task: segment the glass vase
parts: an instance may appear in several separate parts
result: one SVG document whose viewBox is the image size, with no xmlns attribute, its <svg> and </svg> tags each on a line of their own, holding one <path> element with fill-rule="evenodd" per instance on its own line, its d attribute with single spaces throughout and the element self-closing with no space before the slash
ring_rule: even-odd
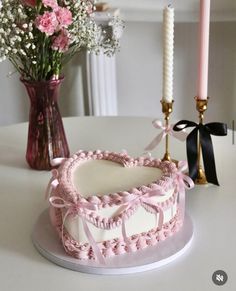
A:
<svg viewBox="0 0 236 291">
<path fill-rule="evenodd" d="M 21 78 L 22 83 L 25 85 L 30 101 L 29 123 L 26 159 L 31 168 L 39 170 L 49 170 L 53 168 L 51 161 L 55 158 L 69 157 L 69 151 L 62 120 L 58 105 L 58 97 L 61 84 L 64 78 L 54 80 L 42 81 L 28 81 Z"/>
</svg>

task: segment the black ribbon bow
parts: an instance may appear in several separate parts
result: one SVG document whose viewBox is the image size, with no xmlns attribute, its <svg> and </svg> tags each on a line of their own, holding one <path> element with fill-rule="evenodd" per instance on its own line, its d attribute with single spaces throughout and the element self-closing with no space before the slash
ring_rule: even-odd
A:
<svg viewBox="0 0 236 291">
<path fill-rule="evenodd" d="M 219 136 L 223 136 L 227 135 L 227 125 L 223 123 L 215 122 L 204 124 L 200 123 L 198 124 L 194 122 L 186 120 L 182 120 L 174 125 L 173 130 L 180 131 L 186 128 L 191 127 L 195 127 L 189 134 L 187 138 L 187 155 L 189 171 L 189 175 L 194 182 L 196 180 L 198 172 L 198 130 L 199 132 L 200 142 L 202 150 L 202 154 L 206 178 L 208 182 L 219 186 L 219 183 L 217 178 L 213 146 L 212 142 L 211 135 Z"/>
</svg>

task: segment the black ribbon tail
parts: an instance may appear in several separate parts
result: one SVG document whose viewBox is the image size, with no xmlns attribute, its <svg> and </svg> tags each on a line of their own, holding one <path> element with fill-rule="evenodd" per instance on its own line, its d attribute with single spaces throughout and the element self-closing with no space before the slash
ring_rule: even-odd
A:
<svg viewBox="0 0 236 291">
<path fill-rule="evenodd" d="M 213 122 L 212 123 L 208 123 L 204 125 L 200 125 L 199 129 L 202 151 L 204 165 L 207 181 L 211 183 L 219 186 L 218 178 L 217 177 L 215 161 L 214 154 L 213 145 L 211 137 L 211 133 L 212 135 L 221 136 L 226 136 L 227 134 L 227 126 L 225 123 Z"/>
<path fill-rule="evenodd" d="M 206 178 L 208 182 L 219 186 L 218 178 L 217 178 L 215 161 L 214 154 L 213 146 L 212 141 L 210 134 L 203 125 L 200 125 L 199 132 L 202 151 L 203 160 L 206 177 Z"/>
<path fill-rule="evenodd" d="M 187 155 L 189 171 L 189 175 L 192 180 L 195 181 L 197 177 L 198 173 L 198 164 L 197 166 L 198 160 L 198 150 L 197 146 L 198 142 L 198 128 L 196 128 L 188 135 L 187 140 Z"/>
</svg>

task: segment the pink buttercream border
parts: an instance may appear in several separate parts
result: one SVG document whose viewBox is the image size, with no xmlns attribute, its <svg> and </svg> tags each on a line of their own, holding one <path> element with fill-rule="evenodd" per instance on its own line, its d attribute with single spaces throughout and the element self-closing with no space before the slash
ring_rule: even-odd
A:
<svg viewBox="0 0 236 291">
<path fill-rule="evenodd" d="M 163 241 L 174 234 L 179 231 L 182 226 L 183 222 L 177 210 L 177 214 L 168 222 L 164 224 L 161 230 L 158 230 L 158 228 L 151 229 L 151 230 L 130 236 L 126 242 L 123 238 L 117 238 L 97 243 L 102 255 L 106 258 L 127 253 L 132 253 L 137 251 L 142 250 L 149 246 L 153 246 L 162 241 Z M 85 260 L 89 259 L 96 260 L 96 258 L 93 249 L 89 243 L 80 243 L 73 239 L 73 238 L 65 229 L 62 233 L 62 220 L 61 211 L 57 209 L 55 214 L 56 216 L 56 222 L 55 227 L 61 239 L 64 243 L 64 247 L 66 252 L 71 256 L 80 260 Z"/>
</svg>

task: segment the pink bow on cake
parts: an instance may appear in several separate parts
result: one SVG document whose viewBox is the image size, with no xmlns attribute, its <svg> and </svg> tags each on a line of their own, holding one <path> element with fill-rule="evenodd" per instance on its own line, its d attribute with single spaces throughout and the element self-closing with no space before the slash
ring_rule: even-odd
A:
<svg viewBox="0 0 236 291">
<path fill-rule="evenodd" d="M 77 203 L 73 203 L 65 201 L 65 200 L 60 197 L 56 196 L 51 196 L 49 199 L 50 204 L 54 207 L 56 208 L 63 209 L 63 208 L 67 209 L 65 214 L 63 218 L 62 229 L 62 242 L 65 249 L 66 250 L 65 246 L 64 235 L 64 229 L 66 220 L 69 215 L 76 216 L 76 215 L 80 216 L 83 225 L 84 231 L 87 237 L 88 241 L 92 248 L 94 253 L 98 260 L 101 264 L 105 264 L 105 261 L 103 256 L 97 244 L 90 231 L 85 218 L 83 214 L 82 214 L 84 209 L 87 209 L 93 211 L 97 211 L 98 209 L 97 205 L 89 202 L 82 202 L 78 201 Z"/>
<path fill-rule="evenodd" d="M 176 188 L 176 190 L 179 194 L 178 196 L 179 202 L 179 206 L 181 218 L 181 222 L 182 221 L 184 220 L 185 212 L 185 189 L 190 189 L 194 187 L 194 183 L 191 178 L 184 173 L 187 169 L 187 162 L 185 161 L 179 161 L 178 163 L 178 167 L 176 171 L 173 175 L 173 182 Z"/>
<path fill-rule="evenodd" d="M 162 187 L 161 186 L 149 192 L 142 195 L 130 195 L 122 201 L 125 203 L 123 204 L 118 212 L 121 214 L 122 218 L 122 233 L 124 240 L 128 241 L 127 240 L 126 228 L 125 227 L 126 213 L 131 209 L 137 205 L 137 207 L 142 206 L 145 210 L 155 214 L 155 215 L 159 214 L 158 222 L 158 226 L 157 229 L 159 230 L 161 229 L 163 224 L 164 218 L 163 210 L 153 198 L 159 196 L 163 196 L 167 194 L 164 192 Z"/>
</svg>

